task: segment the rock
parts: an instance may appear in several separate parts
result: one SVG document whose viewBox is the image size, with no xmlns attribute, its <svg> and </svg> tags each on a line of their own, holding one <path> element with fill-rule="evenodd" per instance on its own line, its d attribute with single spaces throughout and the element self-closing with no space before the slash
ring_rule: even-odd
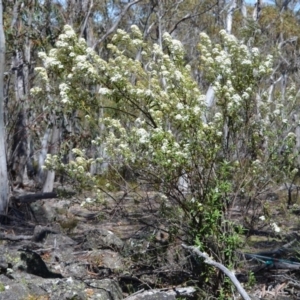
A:
<svg viewBox="0 0 300 300">
<path fill-rule="evenodd" d="M 35 226 L 34 231 L 33 241 L 38 242 L 43 242 L 44 239 L 50 234 L 57 234 L 61 231 L 47 226 L 36 225 L 38 226 Z"/>
<path fill-rule="evenodd" d="M 178 297 L 182 297 L 186 296 L 191 297 L 196 291 L 197 290 L 193 287 L 187 287 L 183 288 L 176 288 L 164 291 L 156 289 L 138 292 L 126 298 L 126 300 L 175 300 L 177 296 Z"/>
<path fill-rule="evenodd" d="M 67 300 L 71 299 L 82 300 L 109 300 L 107 299 L 116 300 L 123 299 L 121 290 L 117 282 L 109 279 L 89 281 L 83 282 L 72 278 L 62 279 L 42 279 L 35 276 L 25 276 L 12 280 L 3 275 L 0 275 L 0 300 L 18 300 L 31 299 Z"/>
<path fill-rule="evenodd" d="M 158 291 L 148 291 L 132 296 L 128 297 L 126 300 L 176 300 L 176 297 L 173 295 L 168 295 L 167 293 Z"/>
<path fill-rule="evenodd" d="M 107 230 L 103 228 L 104 229 L 96 229 L 92 230 L 87 233 L 86 234 L 85 239 L 82 245 L 82 249 L 87 250 L 99 249 L 104 248 L 110 248 L 115 250 L 119 250 L 123 248 L 124 244 L 124 242 L 119 238 L 111 231 Z"/>
<path fill-rule="evenodd" d="M 45 263 L 39 255 L 33 251 L 32 251 L 28 249 L 24 249 L 26 250 L 21 250 L 21 254 L 20 255 L 21 261 L 18 265 L 17 269 L 21 271 L 24 271 L 31 274 L 42 277 L 43 278 L 63 278 L 62 274 L 56 273 L 55 273 L 49 270 Z"/>
<path fill-rule="evenodd" d="M 185 256 L 180 254 L 178 247 L 170 237 L 168 233 L 168 225 L 160 226 L 160 215 L 153 213 L 159 206 L 154 197 L 148 194 L 143 204 L 141 196 L 137 199 L 131 195 L 124 196 L 124 192 L 116 194 L 116 198 L 120 197 L 125 202 L 117 204 L 124 210 L 124 216 L 115 211 L 116 202 L 108 199 L 105 207 L 89 207 L 90 211 L 78 205 L 78 201 L 51 199 L 35 201 L 29 205 L 34 212 L 35 219 L 28 223 L 22 218 L 17 219 L 16 223 L 4 226 L 0 238 L 0 300 L 48 299 L 55 300 L 73 299 L 98 300 L 116 300 L 123 299 L 122 288 L 126 294 L 135 292 L 139 289 L 153 287 L 159 282 L 159 287 L 167 286 L 176 286 L 187 280 L 181 280 L 179 273 L 173 273 L 173 265 L 178 265 L 181 270 L 185 268 L 186 263 Z M 127 299 L 174 299 L 178 296 L 185 297 L 177 291 L 153 290 L 132 295 Z M 162 263 L 168 263 L 168 271 L 161 275 L 153 270 L 161 267 Z M 168 275 L 179 277 L 178 283 L 173 280 L 170 285 Z M 29 211 L 26 203 L 22 208 Z M 152 261 L 160 264 L 151 266 Z M 35 227 L 33 221 L 38 222 Z"/>
<path fill-rule="evenodd" d="M 92 251 L 82 251 L 82 244 L 67 235 L 62 233 L 59 227 L 51 226 L 36 226 L 35 228 L 31 227 L 31 237 L 29 231 L 26 235 L 19 235 L 20 239 L 4 239 L 8 237 L 16 237 L 12 234 L 3 234 L 3 239 L 0 244 L 0 300 L 15 300 L 34 299 L 65 300 L 69 299 L 88 300 L 108 300 L 106 299 L 115 300 L 123 299 L 122 291 L 117 281 L 110 279 L 101 279 L 105 276 L 109 275 L 115 270 L 119 271 L 124 268 L 122 256 L 119 253 L 107 248 L 113 247 L 122 247 L 123 242 L 112 233 L 107 230 L 96 230 L 90 235 L 88 228 L 84 228 L 80 235 L 89 236 L 97 247 L 102 247 L 107 249 L 95 249 Z M 101 238 L 99 243 L 96 242 L 96 237 L 98 233 Z M 96 279 L 91 279 L 90 276 L 96 276 Z"/>
<path fill-rule="evenodd" d="M 45 200 L 39 200 L 34 202 L 30 204 L 31 210 L 32 210 L 37 221 L 41 224 L 46 224 L 55 220 L 59 220 L 62 217 L 66 218 L 65 217 L 68 211 L 69 206 L 71 205 L 71 201 L 69 200 L 47 199 Z"/>
<path fill-rule="evenodd" d="M 102 300 L 106 300 L 110 299 L 115 300 L 123 299 L 122 291 L 118 283 L 114 280 L 109 279 L 99 280 L 101 281 L 97 280 L 91 279 L 93 280 L 85 280 L 85 282 L 89 287 L 99 290 L 93 299 Z"/>
</svg>

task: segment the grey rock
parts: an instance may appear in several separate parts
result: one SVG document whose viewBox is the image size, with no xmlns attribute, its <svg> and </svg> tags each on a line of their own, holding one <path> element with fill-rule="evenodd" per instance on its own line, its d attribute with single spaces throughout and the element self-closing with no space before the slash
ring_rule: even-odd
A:
<svg viewBox="0 0 300 300">
<path fill-rule="evenodd" d="M 86 250 L 90 250 L 104 248 L 111 248 L 117 250 L 119 250 L 123 248 L 124 242 L 119 238 L 111 231 L 104 229 L 96 229 L 88 232 L 85 237 L 85 240 L 82 245 L 82 249 Z"/>
<path fill-rule="evenodd" d="M 176 298 L 175 296 L 171 294 L 171 295 L 165 292 L 155 291 L 146 291 L 139 294 L 126 298 L 126 300 L 175 300 Z"/>
</svg>

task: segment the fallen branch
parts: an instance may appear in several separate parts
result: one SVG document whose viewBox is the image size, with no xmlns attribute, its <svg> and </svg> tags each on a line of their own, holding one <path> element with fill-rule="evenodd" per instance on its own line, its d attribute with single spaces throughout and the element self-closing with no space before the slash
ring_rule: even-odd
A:
<svg viewBox="0 0 300 300">
<path fill-rule="evenodd" d="M 14 241 L 27 240 L 31 240 L 32 238 L 32 236 L 22 235 L 18 235 L 4 234 L 0 233 L 0 240 L 7 240 Z"/>
<path fill-rule="evenodd" d="M 206 253 L 202 252 L 196 247 L 192 246 L 188 246 L 184 244 L 182 244 L 182 247 L 186 249 L 190 250 L 197 254 L 199 256 L 205 259 L 204 262 L 208 264 L 218 268 L 219 269 L 228 276 L 233 283 L 244 300 L 251 300 L 251 299 L 235 276 L 230 270 L 220 263 L 213 261 Z"/>
<path fill-rule="evenodd" d="M 58 198 L 58 196 L 56 192 L 50 192 L 46 193 L 42 193 L 28 194 L 20 196 L 14 196 L 9 199 L 17 203 L 30 203 L 34 202 L 38 200 L 45 199 Z"/>
</svg>

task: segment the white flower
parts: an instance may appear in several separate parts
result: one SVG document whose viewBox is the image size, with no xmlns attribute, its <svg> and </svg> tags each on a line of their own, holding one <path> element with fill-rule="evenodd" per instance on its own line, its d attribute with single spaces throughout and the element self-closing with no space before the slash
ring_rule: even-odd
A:
<svg viewBox="0 0 300 300">
<path fill-rule="evenodd" d="M 115 73 L 117 74 L 113 74 L 115 75 L 111 77 L 111 82 L 115 82 L 119 81 L 122 77 L 121 74 Z"/>
<path fill-rule="evenodd" d="M 176 106 L 176 107 L 178 110 L 182 110 L 184 107 L 185 106 L 181 103 L 178 103 Z"/>
<path fill-rule="evenodd" d="M 163 39 L 166 40 L 172 40 L 172 39 L 171 35 L 167 32 L 166 31 L 163 35 Z"/>
<path fill-rule="evenodd" d="M 201 32 L 200 34 L 200 38 L 205 39 L 209 39 L 209 37 L 205 32 Z"/>
<path fill-rule="evenodd" d="M 183 49 L 182 43 L 178 40 L 174 40 L 172 41 L 173 43 L 173 49 L 176 51 L 182 51 Z"/>
<path fill-rule="evenodd" d="M 139 138 L 139 142 L 142 144 L 146 143 L 147 142 L 149 137 L 149 133 L 143 128 L 139 128 L 136 133 L 137 133 L 137 134 Z"/>
<path fill-rule="evenodd" d="M 247 99 L 251 96 L 246 92 L 245 91 L 242 95 L 243 100 L 244 99 Z"/>
<path fill-rule="evenodd" d="M 232 96 L 232 100 L 235 104 L 239 104 L 237 103 L 241 102 L 241 99 L 239 95 L 237 94 L 236 94 Z"/>
<path fill-rule="evenodd" d="M 174 75 L 175 79 L 179 81 L 179 80 L 183 79 L 181 78 L 183 77 L 181 72 L 177 70 L 175 70 Z"/>
<path fill-rule="evenodd" d="M 291 132 L 289 132 L 287 136 L 287 138 L 295 138 L 296 137 L 295 133 Z"/>
<path fill-rule="evenodd" d="M 281 230 L 275 222 L 271 223 L 271 225 L 272 229 L 276 232 L 280 232 Z"/>
<path fill-rule="evenodd" d="M 137 25 L 132 25 L 131 28 L 132 31 L 136 33 L 140 33 L 140 31 Z"/>
<path fill-rule="evenodd" d="M 224 57 L 220 55 L 219 55 L 215 57 L 215 61 L 220 64 L 223 63 Z"/>
<path fill-rule="evenodd" d="M 78 165 L 77 170 L 79 173 L 83 173 L 84 171 L 84 170 L 83 166 L 79 166 Z"/>
<path fill-rule="evenodd" d="M 60 40 L 58 40 L 58 42 L 57 40 L 55 44 L 57 48 L 63 48 L 68 46 L 68 43 L 66 42 L 64 42 Z"/>
<path fill-rule="evenodd" d="M 151 90 L 150 89 L 146 89 L 145 92 L 145 96 L 151 97 L 152 95 L 153 97 L 153 94 Z"/>
<path fill-rule="evenodd" d="M 252 49 L 252 54 L 255 56 L 259 55 L 259 49 L 255 47 L 253 48 Z"/>
<path fill-rule="evenodd" d="M 227 35 L 227 33 L 225 29 L 221 29 L 223 30 L 220 30 L 219 34 L 220 32 L 220 35 L 225 36 Z"/>
<path fill-rule="evenodd" d="M 262 162 L 258 159 L 257 159 L 251 163 L 255 166 L 259 166 L 261 163 Z"/>
<path fill-rule="evenodd" d="M 32 95 L 36 95 L 43 91 L 40 87 L 34 87 L 32 88 L 31 88 L 30 92 Z"/>
<path fill-rule="evenodd" d="M 217 120 L 222 118 L 222 114 L 219 112 L 217 112 L 214 117 L 215 117 L 216 121 Z"/>
<path fill-rule="evenodd" d="M 199 106 L 195 106 L 193 109 L 193 111 L 195 115 L 199 114 L 201 109 L 200 108 Z"/>
<path fill-rule="evenodd" d="M 86 50 L 86 53 L 89 55 L 93 55 L 94 54 L 94 50 L 93 49 L 88 47 Z"/>
<path fill-rule="evenodd" d="M 112 91 L 110 89 L 106 88 L 99 88 L 99 94 L 104 95 L 111 95 L 112 93 Z"/>
<path fill-rule="evenodd" d="M 262 221 L 265 221 L 266 217 L 265 219 L 265 216 L 261 215 L 263 216 L 261 216 L 258 218 Z"/>
<path fill-rule="evenodd" d="M 241 64 L 244 65 L 251 65 L 251 61 L 252 60 L 246 59 L 242 61 Z"/>
</svg>

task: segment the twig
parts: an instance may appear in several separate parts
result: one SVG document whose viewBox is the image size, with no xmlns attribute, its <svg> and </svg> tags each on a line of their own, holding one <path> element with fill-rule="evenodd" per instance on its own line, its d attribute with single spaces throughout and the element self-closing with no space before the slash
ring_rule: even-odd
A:
<svg viewBox="0 0 300 300">
<path fill-rule="evenodd" d="M 118 19 L 113 25 L 104 35 L 104 36 L 95 43 L 92 48 L 95 50 L 96 47 L 106 39 L 109 35 L 115 31 L 119 24 L 121 20 L 127 12 L 131 6 L 141 1 L 142 0 L 134 0 L 136 1 L 129 2 L 125 7 L 120 14 Z"/>
<path fill-rule="evenodd" d="M 204 262 L 215 267 L 216 267 L 226 274 L 230 279 L 233 283 L 244 300 L 251 300 L 251 299 L 235 276 L 230 270 L 220 263 L 213 261 L 206 253 L 202 252 L 196 247 L 192 246 L 188 246 L 184 244 L 182 244 L 182 247 L 186 249 L 190 250 L 197 254 L 199 256 L 205 259 Z"/>
</svg>

